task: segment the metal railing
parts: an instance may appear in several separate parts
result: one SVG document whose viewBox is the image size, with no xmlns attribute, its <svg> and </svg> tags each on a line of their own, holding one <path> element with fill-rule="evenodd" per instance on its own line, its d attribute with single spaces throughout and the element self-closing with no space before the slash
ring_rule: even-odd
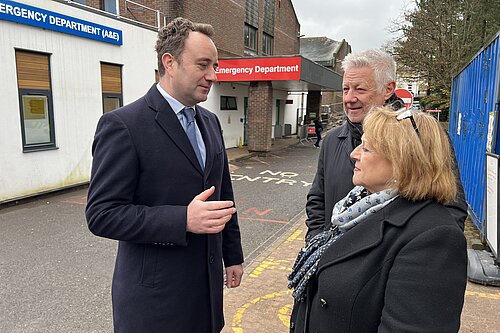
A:
<svg viewBox="0 0 500 333">
<path fill-rule="evenodd" d="M 122 20 L 141 25 L 146 27 L 153 28 L 157 30 L 166 25 L 168 19 L 167 15 L 159 10 L 148 7 L 136 2 L 128 0 L 125 0 L 125 11 L 134 18 L 130 18 L 120 14 L 119 8 L 117 8 L 117 13 L 110 12 L 97 8 L 83 4 L 77 1 L 69 0 L 65 0 L 66 2 L 76 6 L 84 8 L 90 11 L 98 12 L 107 15 L 113 16 Z M 143 14 L 146 12 L 151 12 L 150 18 L 154 18 L 154 23 L 152 24 L 148 22 L 147 15 Z M 141 11 L 140 15 L 144 17 L 139 18 L 137 14 L 138 10 Z"/>
<path fill-rule="evenodd" d="M 125 0 L 125 10 L 132 15 L 135 19 L 135 21 L 154 28 L 158 30 L 167 24 L 167 16 L 159 10 L 148 7 L 133 1 L 127 0 Z M 155 18 L 155 24 L 153 25 L 143 22 L 136 18 L 135 14 L 134 13 L 137 9 L 138 8 L 129 7 L 129 4 L 133 4 L 131 5 L 138 7 L 142 10 L 143 14 L 145 10 L 146 11 L 150 11 L 153 15 Z"/>
</svg>

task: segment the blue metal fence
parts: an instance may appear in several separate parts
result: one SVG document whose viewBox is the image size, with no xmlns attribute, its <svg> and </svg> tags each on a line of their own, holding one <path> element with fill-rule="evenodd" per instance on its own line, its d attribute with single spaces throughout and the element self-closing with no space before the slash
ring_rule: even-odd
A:
<svg viewBox="0 0 500 333">
<path fill-rule="evenodd" d="M 499 103 L 500 77 L 499 51 L 500 35 L 500 30 L 489 44 L 476 54 L 468 65 L 454 77 L 452 85 L 451 101 L 449 121 L 449 132 L 454 147 L 469 208 L 469 213 L 474 223 L 484 236 L 485 220 L 485 196 L 486 182 L 485 167 L 488 124 L 490 112 L 498 112 Z M 499 141 L 495 139 L 491 152 L 498 154 L 500 149 L 500 145 L 495 144 Z M 494 133 L 498 136 L 498 120 L 492 127 L 496 129 Z"/>
</svg>

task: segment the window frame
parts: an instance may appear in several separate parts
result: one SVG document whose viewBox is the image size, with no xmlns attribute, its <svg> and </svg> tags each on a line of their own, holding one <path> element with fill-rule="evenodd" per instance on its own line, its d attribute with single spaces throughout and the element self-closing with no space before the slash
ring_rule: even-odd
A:
<svg viewBox="0 0 500 333">
<path fill-rule="evenodd" d="M 227 111 L 231 111 L 238 110 L 237 97 L 235 96 L 227 96 L 221 95 L 220 98 L 220 110 Z M 232 104 L 230 101 L 234 101 L 234 107 Z"/>
<path fill-rule="evenodd" d="M 258 48 L 258 44 L 257 35 L 258 29 L 251 25 L 245 22 L 244 27 L 244 44 L 245 48 L 252 51 L 257 52 Z M 253 41 L 253 43 L 250 42 Z"/>
<path fill-rule="evenodd" d="M 55 131 L 54 116 L 52 99 L 52 95 L 51 91 L 36 89 L 18 88 L 19 106 L 21 126 L 21 133 L 23 149 L 23 152 L 28 152 L 58 149 L 56 145 L 55 138 Z M 23 101 L 23 96 L 43 96 L 47 97 L 47 112 L 49 127 L 49 142 L 27 143 L 26 129 L 25 122 L 25 113 Z"/>
<path fill-rule="evenodd" d="M 114 98 L 118 99 L 119 103 L 118 109 L 119 108 L 123 106 L 123 98 L 122 94 L 110 93 L 103 93 L 102 96 L 103 114 L 117 109 L 118 108 L 115 108 L 111 110 L 106 111 L 104 110 L 105 104 L 105 100 L 108 98 Z"/>
<path fill-rule="evenodd" d="M 273 55 L 274 51 L 274 37 L 266 33 L 263 33 L 262 36 L 262 53 L 266 55 Z"/>
<path fill-rule="evenodd" d="M 113 15 L 118 15 L 120 14 L 119 5 L 119 1 L 115 0 L 100 0 L 100 9 L 108 13 L 115 14 Z M 114 2 L 114 8 L 115 12 L 108 10 L 109 8 L 108 6 L 110 2 Z"/>
<path fill-rule="evenodd" d="M 102 108 L 103 114 L 112 110 L 106 111 L 104 102 L 106 98 L 117 98 L 119 101 L 119 107 L 123 107 L 123 64 L 119 64 L 100 61 L 100 68 L 101 90 L 101 94 Z M 120 80 L 119 88 L 119 92 L 104 91 L 104 83 L 109 81 L 104 81 L 103 70 L 103 66 L 111 66 L 116 67 L 119 71 L 119 82 Z M 109 79 L 109 76 L 106 77 Z"/>
<path fill-rule="evenodd" d="M 51 65 L 51 54 L 42 52 L 34 51 L 29 49 L 15 48 L 15 58 L 16 78 L 16 82 L 18 94 L 21 133 L 22 145 L 22 152 L 25 153 L 58 149 L 56 142 L 55 125 L 53 103 L 52 88 Z M 49 125 L 49 141 L 41 143 L 27 143 L 27 139 L 25 121 L 25 113 L 23 101 L 23 97 L 27 95 L 42 96 L 47 97 L 47 113 Z M 26 84 L 20 84 L 20 68 L 18 62 L 22 56 L 22 54 L 29 54 L 33 56 L 40 56 L 46 58 L 47 62 L 47 88 L 40 88 L 26 87 Z M 27 80 L 24 76 L 22 79 Z M 20 85 L 23 86 L 21 89 Z"/>
</svg>

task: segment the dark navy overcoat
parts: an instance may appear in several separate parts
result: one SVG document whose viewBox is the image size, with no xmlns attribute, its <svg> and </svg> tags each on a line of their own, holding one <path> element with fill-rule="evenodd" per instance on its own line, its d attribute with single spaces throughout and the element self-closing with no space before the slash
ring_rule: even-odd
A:
<svg viewBox="0 0 500 333">
<path fill-rule="evenodd" d="M 115 332 L 210 332 L 220 332 L 224 324 L 223 313 L 223 265 L 230 266 L 244 262 L 236 213 L 221 233 L 211 235 L 186 233 L 187 206 L 197 194 L 215 185 L 216 193 L 208 200 L 233 200 L 233 193 L 220 123 L 214 114 L 201 107 L 196 107 L 196 120 L 206 146 L 206 163 L 204 171 L 200 166 L 190 142 L 173 110 L 154 85 L 142 98 L 117 110 L 103 115 L 98 124 L 92 149 L 93 161 L 86 213 L 89 228 L 93 234 L 119 241 L 112 286 L 112 295 Z"/>
</svg>

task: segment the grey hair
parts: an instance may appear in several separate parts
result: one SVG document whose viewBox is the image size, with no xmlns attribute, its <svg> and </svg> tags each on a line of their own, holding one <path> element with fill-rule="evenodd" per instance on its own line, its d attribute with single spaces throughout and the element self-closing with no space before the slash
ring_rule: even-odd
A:
<svg viewBox="0 0 500 333">
<path fill-rule="evenodd" d="M 342 62 L 342 69 L 345 71 L 352 68 L 369 67 L 374 71 L 376 85 L 379 92 L 382 92 L 387 83 L 391 81 L 396 81 L 396 63 L 394 59 L 390 54 L 378 49 L 370 49 L 355 53 L 351 53 L 346 56 Z"/>
</svg>

